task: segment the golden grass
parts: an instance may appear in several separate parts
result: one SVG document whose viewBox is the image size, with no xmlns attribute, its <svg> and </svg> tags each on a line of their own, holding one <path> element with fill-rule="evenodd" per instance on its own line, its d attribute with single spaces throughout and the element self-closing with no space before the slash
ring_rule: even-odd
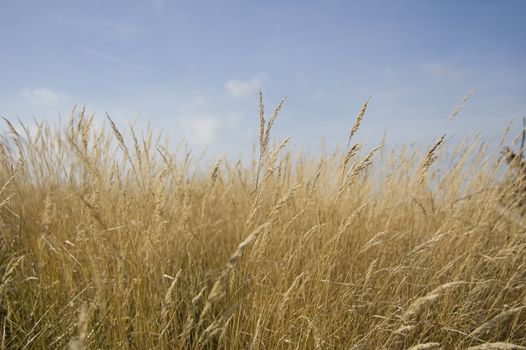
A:
<svg viewBox="0 0 526 350">
<path fill-rule="evenodd" d="M 73 113 L 66 126 L 53 128 L 42 122 L 33 130 L 6 122 L 7 133 L 0 143 L 0 347 L 7 349 L 115 349 L 523 349 L 526 344 L 526 230 L 522 222 L 523 167 L 517 158 L 490 156 L 487 144 L 478 139 L 465 141 L 453 148 L 442 136 L 427 151 L 408 147 L 391 150 L 352 143 L 368 107 L 365 101 L 352 128 L 346 149 L 319 155 L 296 155 L 287 150 L 287 140 L 273 144 L 270 135 L 284 100 L 266 121 L 261 97 L 259 151 L 253 161 L 222 159 L 208 168 L 195 164 L 189 152 L 171 149 L 149 130 L 123 132 L 109 119 L 109 128 L 96 127 L 84 110 Z"/>
</svg>

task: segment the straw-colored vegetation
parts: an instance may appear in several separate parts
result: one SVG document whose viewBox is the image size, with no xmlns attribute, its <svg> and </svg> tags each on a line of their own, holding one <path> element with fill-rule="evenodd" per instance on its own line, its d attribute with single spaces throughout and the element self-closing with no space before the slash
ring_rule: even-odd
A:
<svg viewBox="0 0 526 350">
<path fill-rule="evenodd" d="M 11 349 L 219 349 L 524 349 L 526 345 L 526 229 L 524 225 L 522 203 L 524 165 L 518 150 L 502 156 L 476 137 L 455 146 L 439 134 L 424 150 L 405 146 L 394 150 L 355 144 L 360 122 L 367 123 L 365 103 L 355 123 L 349 122 L 350 138 L 342 141 L 345 148 L 310 156 L 290 153 L 287 140 L 275 143 L 270 134 L 282 103 L 268 118 L 261 103 L 259 140 L 253 162 L 223 158 L 211 167 L 197 166 L 189 152 L 170 148 L 149 132 L 123 128 L 108 120 L 105 127 L 97 127 L 84 111 L 73 112 L 67 125 L 52 127 L 43 122 L 30 129 L 6 121 L 0 152 L 0 348 Z"/>
</svg>

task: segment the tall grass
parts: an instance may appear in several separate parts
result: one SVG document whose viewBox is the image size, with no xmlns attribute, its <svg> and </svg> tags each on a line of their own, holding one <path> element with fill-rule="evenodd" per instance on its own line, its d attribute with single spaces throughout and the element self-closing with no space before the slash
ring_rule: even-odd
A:
<svg viewBox="0 0 526 350">
<path fill-rule="evenodd" d="M 139 136 L 137 130 L 122 131 L 109 119 L 106 127 L 97 127 L 84 110 L 73 113 L 66 125 L 53 127 L 43 122 L 32 129 L 6 121 L 6 135 L 0 144 L 0 342 L 1 348 L 140 349 L 382 349 L 523 348 L 526 344 L 526 230 L 522 222 L 522 160 L 491 156 L 484 141 L 472 140 L 453 147 L 444 136 L 422 150 L 406 148 L 387 150 L 383 144 L 371 149 L 352 143 L 368 107 L 365 102 L 350 132 L 346 148 L 322 155 L 298 156 L 287 150 L 287 141 L 273 143 L 270 136 L 283 100 L 267 120 L 261 98 L 259 151 L 252 163 L 224 158 L 209 168 L 196 167 L 189 152 L 172 149 L 148 130 Z M 435 161 L 447 155 L 449 162 Z"/>
</svg>

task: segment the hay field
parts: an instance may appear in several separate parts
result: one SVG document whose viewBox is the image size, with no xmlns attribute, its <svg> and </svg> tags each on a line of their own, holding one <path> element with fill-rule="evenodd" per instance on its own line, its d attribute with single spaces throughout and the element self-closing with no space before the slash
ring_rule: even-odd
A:
<svg viewBox="0 0 526 350">
<path fill-rule="evenodd" d="M 272 140 L 272 130 L 282 104 L 267 114 L 261 102 L 259 139 L 253 161 L 224 158 L 214 164 L 196 166 L 189 151 L 171 148 L 149 130 L 118 129 L 109 119 L 104 127 L 95 127 L 92 117 L 78 109 L 61 127 L 40 123 L 32 130 L 6 120 L 0 148 L 0 349 L 472 349 L 526 349 L 526 231 L 522 213 L 525 168 L 516 150 L 502 157 L 483 140 L 474 138 L 453 146 L 441 135 L 424 147 L 367 147 L 354 143 L 361 122 L 367 123 L 365 103 L 341 148 L 321 154 L 303 155 L 290 153 L 288 141 Z"/>
</svg>

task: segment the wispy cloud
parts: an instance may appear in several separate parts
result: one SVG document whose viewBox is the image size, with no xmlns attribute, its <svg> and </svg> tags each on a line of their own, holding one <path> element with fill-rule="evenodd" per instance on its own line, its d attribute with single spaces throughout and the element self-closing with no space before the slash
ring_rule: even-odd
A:
<svg viewBox="0 0 526 350">
<path fill-rule="evenodd" d="M 165 8 L 165 4 L 166 4 L 165 0 L 152 0 L 152 3 L 154 11 L 156 15 L 161 15 L 163 12 Z"/>
<path fill-rule="evenodd" d="M 229 95 L 236 98 L 245 98 L 250 96 L 255 93 L 261 88 L 262 88 L 263 82 L 266 78 L 266 74 L 259 74 L 247 80 L 230 80 L 225 83 L 225 88 Z"/>
<path fill-rule="evenodd" d="M 33 106 L 46 106 L 55 105 L 65 100 L 66 99 L 65 95 L 60 94 L 53 90 L 48 88 L 24 88 L 20 93 L 21 96 Z"/>
<path fill-rule="evenodd" d="M 181 124 L 184 135 L 191 144 L 196 144 L 200 146 L 206 146 L 210 144 L 215 140 L 219 130 L 220 124 L 218 119 L 212 117 L 192 116 L 188 116 L 183 120 L 182 119 Z"/>
<path fill-rule="evenodd" d="M 428 62 L 421 65 L 420 68 L 426 75 L 437 78 L 441 78 L 453 81 L 460 79 L 460 72 L 449 65 L 438 61 L 434 61 L 432 62 Z"/>
<path fill-rule="evenodd" d="M 101 51 L 82 46 L 75 46 L 79 49 L 85 53 L 99 58 L 115 64 L 122 65 L 137 67 L 137 64 L 130 62 L 119 57 L 113 55 L 106 52 Z"/>
<path fill-rule="evenodd" d="M 325 96 L 325 93 L 321 91 L 316 91 L 311 95 L 311 99 L 314 101 L 318 101 L 322 100 Z"/>
</svg>

